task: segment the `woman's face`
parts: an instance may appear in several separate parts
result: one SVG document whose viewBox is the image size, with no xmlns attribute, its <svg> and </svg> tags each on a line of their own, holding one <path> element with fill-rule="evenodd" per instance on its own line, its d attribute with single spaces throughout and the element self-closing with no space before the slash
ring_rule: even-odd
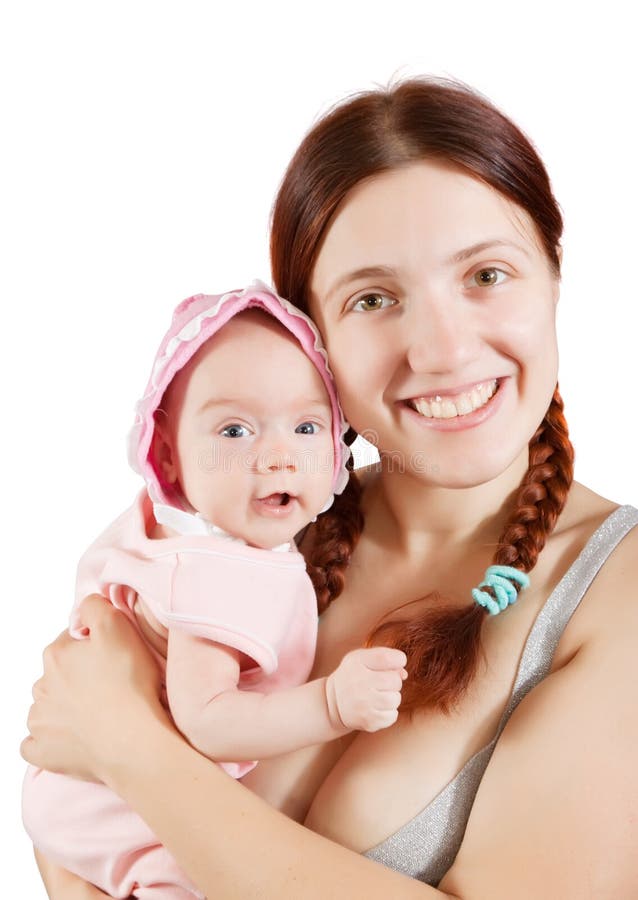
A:
<svg viewBox="0 0 638 900">
<path fill-rule="evenodd" d="M 310 311 L 324 336 L 344 411 L 352 426 L 374 443 L 395 469 L 403 466 L 432 483 L 452 487 L 470 486 L 490 480 L 527 455 L 527 446 L 550 402 L 557 378 L 555 315 L 559 284 L 542 249 L 533 221 L 525 212 L 491 188 L 453 168 L 423 161 L 375 177 L 357 185 L 342 203 L 325 237 L 311 279 Z"/>
</svg>

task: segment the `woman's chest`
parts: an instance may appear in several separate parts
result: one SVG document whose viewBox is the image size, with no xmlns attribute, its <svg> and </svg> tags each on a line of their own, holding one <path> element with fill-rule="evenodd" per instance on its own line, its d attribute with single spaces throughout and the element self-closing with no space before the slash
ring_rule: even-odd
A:
<svg viewBox="0 0 638 900">
<path fill-rule="evenodd" d="M 360 852 L 374 846 L 422 810 L 458 772 L 467 760 L 491 741 L 512 687 L 521 641 L 509 640 L 499 647 L 494 641 L 487 641 L 485 669 L 455 714 L 446 715 L 434 710 L 401 717 L 395 726 L 373 734 L 361 733 L 272 760 L 263 760 L 244 782 L 281 810 L 317 831 Z M 405 590 L 412 583 L 386 567 L 372 579 L 358 577 L 355 569 L 344 594 L 322 617 L 313 677 L 321 677 L 332 672 L 346 652 L 363 645 L 385 610 L 417 598 Z M 401 584 L 401 597 L 395 590 Z"/>
<path fill-rule="evenodd" d="M 534 585 L 506 615 L 486 619 L 482 636 L 484 656 L 473 684 L 458 708 L 450 715 L 430 710 L 401 717 L 394 727 L 372 734 L 361 733 L 281 759 L 262 762 L 254 771 L 252 787 L 284 811 L 324 835 L 360 852 L 377 845 L 422 811 L 463 768 L 467 761 L 492 742 L 513 688 L 526 639 L 556 580 L 556 553 L 550 552 L 536 569 Z M 362 645 L 383 614 L 399 606 L 418 614 L 418 598 L 431 587 L 425 575 L 404 566 L 392 566 L 386 554 L 383 567 L 370 557 L 364 567 L 352 566 L 347 590 L 322 616 L 313 678 L 332 672 L 347 651 Z M 553 668 L 560 668 L 574 654 L 573 638 L 566 634 L 554 657 Z M 466 590 L 464 583 L 451 583 L 453 597 Z"/>
<path fill-rule="evenodd" d="M 378 844 L 423 810 L 457 774 L 468 760 L 492 740 L 509 692 L 504 685 L 502 690 L 488 698 L 469 697 L 455 714 L 449 715 L 431 711 L 401 716 L 393 727 L 374 733 L 357 733 L 337 741 L 261 762 L 245 779 L 246 784 L 282 811 L 321 834 L 358 852 L 363 852 Z"/>
<path fill-rule="evenodd" d="M 518 641 L 511 632 L 501 645 L 489 637 L 485 642 L 485 656 L 475 680 L 458 707 L 449 713 L 428 709 L 402 715 L 393 727 L 374 733 L 359 733 L 330 758 L 327 748 L 318 748 L 318 758 L 323 760 L 322 781 L 312 786 L 308 796 L 305 823 L 314 830 L 358 852 L 364 852 L 380 843 L 424 810 L 458 774 L 473 756 L 490 744 L 497 732 L 502 715 L 513 688 L 527 625 L 522 618 Z"/>
</svg>

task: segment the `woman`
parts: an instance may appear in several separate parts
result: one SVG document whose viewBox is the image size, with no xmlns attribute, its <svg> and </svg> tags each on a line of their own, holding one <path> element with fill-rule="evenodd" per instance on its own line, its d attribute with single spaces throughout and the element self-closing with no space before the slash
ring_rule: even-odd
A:
<svg viewBox="0 0 638 900">
<path fill-rule="evenodd" d="M 310 312 L 323 334 L 347 418 L 380 448 L 381 464 L 354 481 L 332 520 L 303 539 L 324 607 L 314 677 L 327 672 L 346 651 L 369 641 L 395 644 L 408 651 L 410 676 L 403 690 L 405 714 L 393 728 L 261 763 L 244 783 L 292 818 L 283 817 L 199 756 L 174 732 L 158 700 L 157 677 L 151 663 L 139 664 L 134 634 L 100 599 L 83 606 L 91 640 L 73 645 L 64 635 L 45 653 L 45 678 L 37 683 L 23 755 L 33 764 L 105 781 L 142 815 L 200 888 L 211 897 L 579 898 L 632 896 L 638 879 L 635 827 L 638 791 L 633 762 L 638 733 L 633 696 L 638 609 L 634 599 L 638 515 L 572 483 L 572 454 L 558 390 L 555 314 L 559 286 L 561 218 L 542 164 L 524 135 L 482 98 L 454 84 L 415 81 L 353 99 L 330 113 L 306 138 L 289 167 L 275 204 L 271 248 L 276 289 Z M 53 897 L 96 894 L 42 863 Z M 338 544 L 340 562 L 325 573 L 323 555 L 332 557 Z"/>
</svg>

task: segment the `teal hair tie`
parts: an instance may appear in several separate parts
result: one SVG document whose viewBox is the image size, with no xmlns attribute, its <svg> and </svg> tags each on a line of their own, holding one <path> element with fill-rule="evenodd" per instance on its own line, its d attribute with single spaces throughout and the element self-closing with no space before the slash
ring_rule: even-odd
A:
<svg viewBox="0 0 638 900">
<path fill-rule="evenodd" d="M 492 565 L 486 571 L 484 580 L 477 588 L 473 588 L 471 593 L 475 602 L 485 608 L 492 615 L 496 615 L 515 602 L 519 591 L 528 587 L 530 583 L 528 575 L 520 570 L 510 566 Z M 492 593 L 483 589 L 490 588 Z"/>
</svg>

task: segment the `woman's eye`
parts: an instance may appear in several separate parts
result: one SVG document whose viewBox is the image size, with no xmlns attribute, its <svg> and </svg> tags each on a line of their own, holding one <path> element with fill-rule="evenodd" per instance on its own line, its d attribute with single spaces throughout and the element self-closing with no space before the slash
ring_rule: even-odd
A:
<svg viewBox="0 0 638 900">
<path fill-rule="evenodd" d="M 250 433 L 249 431 L 245 426 L 235 423 L 227 426 L 220 432 L 222 436 L 233 438 L 247 437 Z"/>
<path fill-rule="evenodd" d="M 370 311 L 385 308 L 393 305 L 397 302 L 386 295 L 379 293 L 371 293 L 359 297 L 352 305 L 351 309 L 357 311 Z"/>
<path fill-rule="evenodd" d="M 320 427 L 316 423 L 310 422 L 304 422 L 299 425 L 295 428 L 295 433 L 307 435 L 319 433 Z"/>
<path fill-rule="evenodd" d="M 473 282 L 480 287 L 496 285 L 502 283 L 506 277 L 506 273 L 499 269 L 494 267 L 486 267 L 488 268 L 483 268 L 474 273 L 472 277 Z"/>
</svg>

